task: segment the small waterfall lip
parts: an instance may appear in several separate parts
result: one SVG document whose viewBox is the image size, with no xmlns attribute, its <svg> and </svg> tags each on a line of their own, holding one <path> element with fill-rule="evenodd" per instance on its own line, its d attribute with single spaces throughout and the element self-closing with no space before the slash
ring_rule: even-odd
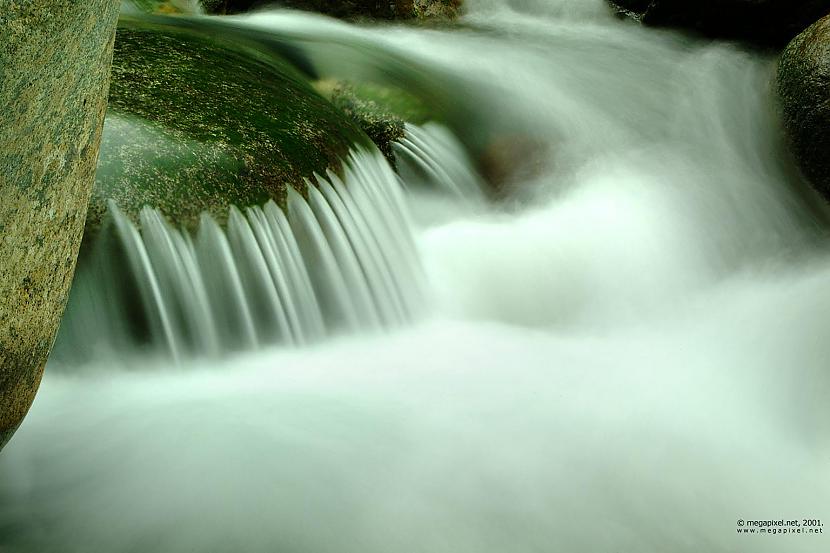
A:
<svg viewBox="0 0 830 553">
<path fill-rule="evenodd" d="M 113 230 L 127 263 L 124 267 L 135 287 L 124 295 L 137 296 L 150 343 L 178 361 L 194 356 L 218 357 L 231 352 L 278 344 L 290 347 L 313 343 L 340 332 L 375 332 L 409 323 L 422 313 L 425 283 L 399 178 L 377 149 L 355 149 L 344 162 L 342 177 L 331 171 L 308 179 L 306 195 L 290 187 L 285 210 L 272 201 L 262 206 L 230 207 L 225 228 L 205 212 L 195 232 L 175 228 L 158 209 L 144 206 L 135 222 L 112 201 L 108 204 Z"/>
<path fill-rule="evenodd" d="M 417 182 L 466 204 L 484 203 L 484 186 L 481 179 L 476 172 L 471 169 L 471 163 L 463 146 L 448 129 L 436 123 L 428 123 L 422 126 L 406 124 L 404 136 L 392 145 L 405 182 Z"/>
</svg>

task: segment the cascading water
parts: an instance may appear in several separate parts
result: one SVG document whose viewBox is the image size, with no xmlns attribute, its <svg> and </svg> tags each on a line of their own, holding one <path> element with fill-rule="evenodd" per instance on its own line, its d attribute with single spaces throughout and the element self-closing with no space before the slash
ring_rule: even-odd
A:
<svg viewBox="0 0 830 553">
<path fill-rule="evenodd" d="M 157 210 L 147 207 L 140 214 L 140 229 L 111 202 L 109 208 L 115 234 L 128 265 L 119 271 L 121 260 L 111 247 L 95 253 L 102 258 L 94 269 L 81 273 L 77 287 L 91 291 L 74 298 L 66 318 L 69 329 L 61 337 L 57 354 L 78 345 L 86 353 L 114 347 L 123 349 L 128 336 L 116 341 L 107 329 L 117 327 L 138 291 L 141 311 L 130 316 L 148 321 L 150 343 L 161 347 L 178 360 L 194 356 L 217 356 L 228 351 L 251 349 L 271 344 L 300 345 L 315 342 L 332 333 L 394 327 L 410 321 L 420 308 L 423 291 L 420 262 L 416 255 L 406 206 L 403 202 L 398 179 L 379 152 L 356 151 L 345 164 L 343 180 L 332 172 L 307 184 L 308 200 L 293 189 L 289 192 L 287 215 L 274 203 L 229 211 L 226 232 L 208 213 L 203 216 L 196 236 L 174 228 Z M 110 292 L 124 281 L 132 283 L 119 300 Z M 110 235 L 98 239 L 110 242 Z"/>
<path fill-rule="evenodd" d="M 623 24 L 609 15 L 599 1 L 476 0 L 462 30 L 359 27 L 286 11 L 222 20 L 229 33 L 273 33 L 305 50 L 323 75 L 370 78 L 410 89 L 432 100 L 466 150 L 439 127 L 412 128 L 397 149 L 404 191 L 378 156 L 352 160 L 342 182 L 330 174 L 303 199 L 291 197 L 286 218 L 275 206 L 232 211 L 225 231 L 207 219 L 195 237 L 176 230 L 151 210 L 144 211 L 140 231 L 115 214 L 155 337 L 182 350 L 261 349 L 227 359 L 183 359 L 178 371 L 154 371 L 172 363 L 146 354 L 138 371 L 118 371 L 127 361 L 103 355 L 84 362 L 85 372 L 54 360 L 31 414 L 0 458 L 0 547 L 13 551 L 265 551 L 592 552 L 814 552 L 826 549 L 827 535 L 737 535 L 738 519 L 829 519 L 830 307 L 826 214 L 801 181 L 783 148 L 768 87 L 773 60 L 741 48 Z M 484 201 L 466 151 L 482 166 L 495 163 L 512 194 L 495 204 Z M 113 266 L 102 263 L 94 280 L 78 280 L 79 297 L 111 296 Z M 112 329 L 128 326 L 124 305 L 104 302 Z M 337 327 L 366 330 L 393 326 L 393 331 L 317 339 Z M 423 295 L 413 282 L 421 266 L 426 274 Z M 426 315 L 410 325 L 400 325 L 416 311 Z M 76 331 L 84 318 L 64 321 Z"/>
<path fill-rule="evenodd" d="M 470 170 L 470 165 L 463 148 L 444 127 L 436 125 L 428 125 L 423 128 L 411 125 L 406 125 L 406 135 L 394 147 L 401 170 L 405 177 L 406 182 L 425 182 L 427 187 L 444 187 L 440 191 L 465 203 L 480 201 L 483 185 L 475 173 Z"/>
</svg>

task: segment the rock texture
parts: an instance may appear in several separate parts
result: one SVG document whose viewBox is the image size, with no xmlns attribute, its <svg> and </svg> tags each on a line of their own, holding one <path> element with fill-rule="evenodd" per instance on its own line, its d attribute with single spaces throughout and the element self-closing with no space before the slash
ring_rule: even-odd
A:
<svg viewBox="0 0 830 553">
<path fill-rule="evenodd" d="M 95 171 L 100 134 L 105 112 L 112 47 L 119 4 L 118 0 L 0 0 L 0 207 L 0 448 L 6 443 L 21 422 L 33 400 L 62 315 L 73 274 Z"/>
<path fill-rule="evenodd" d="M 781 47 L 816 20 L 830 12 L 830 0 L 608 0 L 626 14 L 641 20 L 646 25 L 686 28 L 714 38 L 730 39 L 747 41 L 765 47 Z"/>
<path fill-rule="evenodd" d="M 272 199 L 283 205 L 289 185 L 302 191 L 305 178 L 340 168 L 341 162 L 356 142 L 368 144 L 368 139 L 354 123 L 312 89 L 305 76 L 275 51 L 266 52 L 223 42 L 208 34 L 212 26 L 199 33 L 195 23 L 175 18 L 162 18 L 152 21 L 121 22 L 115 47 L 109 107 L 88 223 L 88 238 L 94 235 L 111 200 L 135 220 L 144 205 L 156 207 L 177 225 L 195 227 L 202 212 L 207 211 L 220 221 L 226 217 L 230 206 L 260 205 Z"/>
<path fill-rule="evenodd" d="M 395 159 L 392 146 L 393 142 L 404 137 L 405 133 L 405 121 L 393 113 L 384 106 L 370 99 L 361 98 L 355 91 L 355 89 L 347 84 L 338 84 L 333 90 L 330 97 L 331 102 L 340 109 L 363 130 L 381 151 L 390 163 L 395 167 Z"/>
<path fill-rule="evenodd" d="M 791 145 L 804 173 L 818 191 L 830 202 L 830 16 L 826 16 L 796 37 L 785 50 L 779 62 L 777 81 L 777 87 L 785 125 Z"/>
</svg>

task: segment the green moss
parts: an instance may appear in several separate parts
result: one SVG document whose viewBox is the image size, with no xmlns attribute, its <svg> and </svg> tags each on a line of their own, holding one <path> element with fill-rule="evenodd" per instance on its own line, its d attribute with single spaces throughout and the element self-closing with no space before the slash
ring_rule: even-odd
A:
<svg viewBox="0 0 830 553">
<path fill-rule="evenodd" d="M 331 102 L 340 109 L 362 129 L 384 154 L 393 166 L 395 162 L 392 148 L 392 142 L 403 137 L 405 133 L 404 120 L 381 105 L 371 100 L 366 100 L 356 95 L 353 88 L 347 85 L 340 84 L 333 89 L 331 95 Z"/>
<path fill-rule="evenodd" d="M 132 5 L 141 10 L 152 13 L 162 13 L 169 14 L 182 13 L 182 11 L 176 4 L 176 3 L 170 0 L 128 0 Z"/>
<path fill-rule="evenodd" d="M 113 199 L 126 213 L 135 216 L 144 205 L 153 205 L 179 224 L 192 225 L 203 210 L 223 217 L 229 206 L 259 204 L 272 198 L 282 205 L 289 185 L 302 190 L 305 177 L 340 167 L 340 162 L 355 142 L 368 143 L 366 137 L 353 122 L 313 90 L 303 75 L 282 58 L 209 39 L 191 31 L 178 31 L 145 22 L 126 21 L 120 24 L 115 48 L 109 110 L 90 218 L 91 226 L 98 226 L 107 199 Z"/>
<path fill-rule="evenodd" d="M 394 167 L 395 161 L 392 149 L 392 142 L 404 137 L 405 123 L 421 124 L 434 119 L 435 114 L 430 112 L 424 103 L 411 94 L 397 87 L 385 86 L 373 83 L 359 83 L 329 80 L 322 80 L 315 84 L 316 88 L 338 108 L 357 124 L 369 137 L 384 154 Z"/>
<path fill-rule="evenodd" d="M 362 83 L 349 82 L 337 84 L 342 89 L 348 89 L 349 93 L 364 103 L 377 106 L 378 110 L 397 117 L 409 123 L 422 124 L 434 118 L 434 113 L 418 98 L 412 94 L 398 87 L 380 85 L 368 82 Z"/>
</svg>

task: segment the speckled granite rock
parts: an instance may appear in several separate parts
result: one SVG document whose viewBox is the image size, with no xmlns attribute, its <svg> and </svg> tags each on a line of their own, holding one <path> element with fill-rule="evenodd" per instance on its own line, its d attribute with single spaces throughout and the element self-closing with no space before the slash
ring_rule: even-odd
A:
<svg viewBox="0 0 830 553">
<path fill-rule="evenodd" d="M 784 51 L 779 62 L 777 80 L 777 89 L 782 110 L 784 124 L 793 150 L 803 171 L 813 186 L 830 203 L 830 14 L 796 37 Z"/>
<path fill-rule="evenodd" d="M 109 198 L 134 219 L 145 204 L 158 208 L 176 225 L 195 226 L 203 210 L 222 220 L 231 205 L 260 205 L 271 199 L 283 204 L 289 184 L 301 190 L 306 177 L 340 167 L 340 161 L 356 142 L 369 143 L 365 134 L 349 119 L 312 89 L 303 75 L 279 56 L 268 56 L 255 50 L 226 44 L 189 29 L 176 28 L 176 18 L 151 22 L 127 21 L 120 23 L 113 64 L 110 103 L 88 224 L 90 238 L 99 226 Z"/>
<path fill-rule="evenodd" d="M 106 108 L 107 86 L 119 0 L 0 0 L 0 207 L 0 448 L 6 443 L 21 422 L 33 400 L 63 312 L 74 270 L 92 184 L 103 118 Z"/>
</svg>

